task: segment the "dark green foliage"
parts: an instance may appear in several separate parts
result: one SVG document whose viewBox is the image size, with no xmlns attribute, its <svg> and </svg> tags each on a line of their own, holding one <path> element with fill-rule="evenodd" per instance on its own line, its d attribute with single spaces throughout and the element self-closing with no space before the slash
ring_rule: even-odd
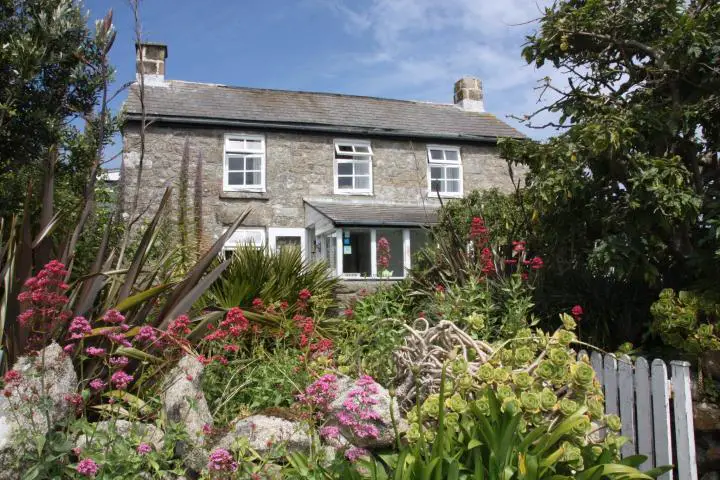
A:
<svg viewBox="0 0 720 480">
<path fill-rule="evenodd" d="M 604 330 L 611 333 L 605 344 L 638 339 L 647 326 L 649 306 L 661 288 L 709 288 L 720 271 L 718 233 L 718 152 L 720 148 L 720 29 L 720 5 L 713 1 L 645 0 L 594 2 L 570 0 L 556 3 L 546 9 L 535 34 L 529 37 L 523 55 L 528 62 L 537 65 L 549 64 L 569 73 L 572 83 L 566 87 L 546 81 L 543 87 L 557 98 L 547 109 L 560 115 L 559 123 L 568 128 L 563 134 L 544 143 L 510 140 L 500 143 L 505 159 L 529 168 L 522 203 L 531 210 L 531 234 L 527 239 L 550 260 L 538 307 L 546 311 L 563 304 L 583 303 L 593 338 L 603 340 Z M 614 320 L 604 325 L 597 321 L 602 317 Z"/>
<path fill-rule="evenodd" d="M 87 139 L 68 121 L 84 114 L 92 122 L 92 111 L 102 88 L 102 82 L 107 73 L 102 66 L 103 50 L 111 45 L 114 36 L 101 45 L 92 38 L 78 4 L 71 0 L 1 0 L 0 6 L 0 62 L 0 135 L 0 183 L 4 186 L 0 191 L 0 217 L 19 212 L 29 183 L 34 183 L 48 169 L 46 160 L 52 146 L 62 144 L 61 157 L 55 168 L 61 189 L 78 195 L 82 190 L 96 148 L 85 149 L 79 145 Z"/>
</svg>

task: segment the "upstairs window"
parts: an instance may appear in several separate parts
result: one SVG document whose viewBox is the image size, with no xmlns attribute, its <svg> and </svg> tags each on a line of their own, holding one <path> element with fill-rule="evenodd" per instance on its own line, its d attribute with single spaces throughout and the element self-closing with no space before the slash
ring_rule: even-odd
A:
<svg viewBox="0 0 720 480">
<path fill-rule="evenodd" d="M 224 180 L 223 185 L 225 191 L 246 191 L 265 192 L 265 138 L 261 135 L 240 135 L 230 134 L 225 136 L 224 155 Z"/>
<path fill-rule="evenodd" d="M 451 147 L 428 145 L 428 183 L 430 196 L 437 195 L 438 191 L 441 196 L 461 197 L 463 193 L 462 168 L 460 153 L 460 149 L 456 147 Z"/>
<path fill-rule="evenodd" d="M 335 151 L 335 193 L 360 194 L 372 194 L 372 149 L 369 142 L 357 141 L 343 141 L 339 140 L 334 143 Z"/>
</svg>

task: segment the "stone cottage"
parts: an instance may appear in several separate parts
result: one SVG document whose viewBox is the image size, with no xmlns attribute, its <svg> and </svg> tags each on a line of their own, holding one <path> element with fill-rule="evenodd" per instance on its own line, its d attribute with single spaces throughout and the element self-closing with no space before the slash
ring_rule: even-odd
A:
<svg viewBox="0 0 720 480">
<path fill-rule="evenodd" d="M 160 44 L 142 44 L 137 47 L 137 69 L 144 71 L 146 127 L 139 211 L 152 212 L 167 185 L 177 184 L 183 152 L 187 141 L 190 151 L 189 179 L 202 179 L 202 231 L 208 242 L 217 237 L 249 205 L 253 212 L 225 246 L 228 251 L 249 244 L 274 250 L 290 245 L 299 247 L 307 259 L 325 259 L 336 274 L 345 279 L 404 277 L 412 262 L 412 255 L 427 239 L 425 227 L 435 221 L 440 198 L 458 198 L 470 190 L 494 187 L 512 188 L 506 164 L 498 155 L 496 145 L 498 137 L 523 137 L 518 131 L 484 111 L 482 85 L 479 79 L 464 77 L 455 83 L 453 104 L 441 104 L 336 94 L 249 88 L 165 79 L 168 48 Z M 133 84 L 125 104 L 126 122 L 123 131 L 125 149 L 122 166 L 125 210 L 134 191 L 140 155 L 141 104 L 139 82 Z M 390 263 L 378 262 L 378 244 L 390 249 Z"/>
</svg>

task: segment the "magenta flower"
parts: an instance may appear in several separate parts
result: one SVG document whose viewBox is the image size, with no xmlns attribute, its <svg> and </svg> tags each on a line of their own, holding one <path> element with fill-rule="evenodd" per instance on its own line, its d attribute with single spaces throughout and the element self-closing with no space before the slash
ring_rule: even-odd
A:
<svg viewBox="0 0 720 480">
<path fill-rule="evenodd" d="M 319 429 L 320 436 L 321 436 L 325 439 L 338 439 L 340 434 L 339 428 L 335 426 L 326 426 Z"/>
<path fill-rule="evenodd" d="M 135 337 L 136 340 L 144 342 L 153 342 L 157 339 L 155 331 L 151 326 L 145 325 L 140 328 L 138 333 Z"/>
<path fill-rule="evenodd" d="M 89 385 L 92 390 L 97 391 L 101 390 L 105 388 L 106 384 L 102 379 L 96 378 L 89 382 Z"/>
<path fill-rule="evenodd" d="M 90 346 L 85 349 L 85 353 L 89 356 L 93 357 L 97 357 L 104 356 L 106 352 L 104 348 L 99 348 Z"/>
<path fill-rule="evenodd" d="M 69 331 L 71 334 L 71 339 L 80 339 L 91 333 L 92 329 L 88 320 L 81 316 L 73 318 L 69 327 Z"/>
<path fill-rule="evenodd" d="M 218 471 L 227 472 L 233 472 L 237 469 L 238 465 L 233 459 L 232 455 L 226 450 L 221 448 L 215 450 L 210 454 L 207 466 L 208 470 L 218 472 Z"/>
<path fill-rule="evenodd" d="M 75 344 L 73 343 L 69 343 L 63 347 L 63 351 L 68 355 L 72 353 L 75 347 Z"/>
<path fill-rule="evenodd" d="M 111 381 L 114 387 L 121 390 L 127 388 L 128 384 L 133 381 L 134 377 L 128 374 L 121 370 L 120 370 L 113 373 L 111 377 Z"/>
<path fill-rule="evenodd" d="M 369 456 L 369 451 L 365 449 L 356 447 L 352 447 L 345 452 L 345 457 L 351 462 L 355 462 L 360 458 Z"/>
<path fill-rule="evenodd" d="M 77 468 L 78 473 L 86 477 L 94 478 L 99 470 L 98 465 L 91 459 L 83 459 L 78 463 Z"/>
<path fill-rule="evenodd" d="M 152 452 L 152 447 L 147 443 L 142 443 L 138 445 L 137 450 L 136 450 L 139 455 L 145 455 Z"/>
<path fill-rule="evenodd" d="M 107 323 L 114 324 L 120 324 L 124 322 L 125 318 L 119 311 L 114 309 L 109 309 L 103 317 L 103 321 Z"/>
<path fill-rule="evenodd" d="M 124 356 L 119 356 L 121 357 L 111 357 L 109 360 L 110 365 L 115 368 L 123 368 L 127 366 L 129 362 L 128 358 Z"/>
</svg>

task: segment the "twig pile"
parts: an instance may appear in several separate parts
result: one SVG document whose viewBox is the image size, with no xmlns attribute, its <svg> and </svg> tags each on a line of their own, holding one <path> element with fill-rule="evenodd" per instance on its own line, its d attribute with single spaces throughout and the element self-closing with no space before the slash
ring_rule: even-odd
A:
<svg viewBox="0 0 720 480">
<path fill-rule="evenodd" d="M 397 399 L 403 409 L 408 410 L 418 401 L 422 401 L 430 394 L 439 391 L 441 378 L 442 366 L 448 359 L 451 352 L 456 351 L 457 358 L 468 362 L 468 371 L 472 376 L 494 353 L 493 347 L 482 341 L 475 340 L 452 322 L 443 320 L 431 327 L 425 318 L 416 320 L 412 327 L 405 325 L 409 333 L 405 339 L 405 345 L 397 349 L 393 354 L 396 365 L 397 373 L 395 380 Z"/>
</svg>

